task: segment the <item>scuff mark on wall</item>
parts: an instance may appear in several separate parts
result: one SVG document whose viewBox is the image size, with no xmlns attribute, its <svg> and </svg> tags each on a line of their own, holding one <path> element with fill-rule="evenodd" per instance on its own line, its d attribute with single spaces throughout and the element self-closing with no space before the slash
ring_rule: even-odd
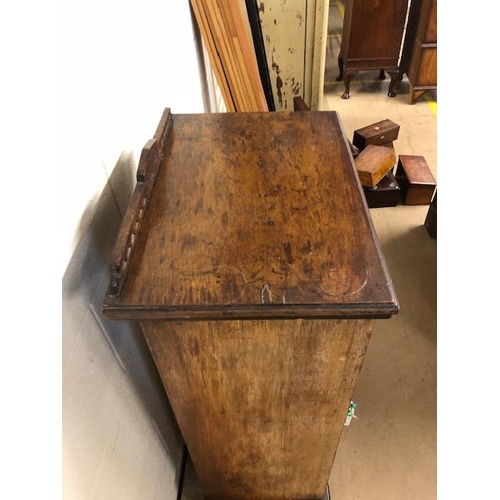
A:
<svg viewBox="0 0 500 500">
<path fill-rule="evenodd" d="M 300 29 L 303 23 L 303 16 L 301 12 L 299 11 L 298 10 L 296 16 L 299 21 L 299 23 L 298 28 Z"/>
<path fill-rule="evenodd" d="M 280 68 L 278 64 L 277 65 L 274 58 L 274 54 L 276 51 L 275 47 L 273 47 L 272 52 L 272 64 L 271 66 L 272 70 L 276 72 L 276 86 L 277 94 L 280 105 L 283 105 L 283 97 L 282 92 L 283 82 L 281 77 L 280 76 Z"/>
<path fill-rule="evenodd" d="M 266 5 L 264 10 L 263 2 L 259 2 L 259 16 L 264 37 L 268 67 L 271 78 L 272 89 L 276 111 L 282 110 L 293 109 L 293 96 L 301 95 L 304 91 L 304 84 L 303 79 L 305 51 L 306 9 L 307 3 L 302 0 L 264 0 Z"/>
<path fill-rule="evenodd" d="M 281 106 L 283 104 L 282 93 L 281 88 L 283 87 L 283 83 L 281 77 L 278 75 L 276 79 L 276 83 L 278 98 Z"/>
<path fill-rule="evenodd" d="M 294 96 L 296 96 L 300 94 L 302 85 L 301 84 L 300 82 L 296 81 L 294 77 L 287 79 L 291 81 L 290 86 Z"/>
</svg>

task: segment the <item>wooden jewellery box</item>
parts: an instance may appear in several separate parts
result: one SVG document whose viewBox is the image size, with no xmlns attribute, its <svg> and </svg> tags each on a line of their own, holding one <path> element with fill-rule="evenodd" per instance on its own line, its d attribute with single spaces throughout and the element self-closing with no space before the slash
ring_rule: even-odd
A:
<svg viewBox="0 0 500 500">
<path fill-rule="evenodd" d="M 359 154 L 355 159 L 355 164 L 362 187 L 374 188 L 388 172 L 392 170 L 396 163 L 396 155 L 393 147 L 367 145 Z"/>
<path fill-rule="evenodd" d="M 395 175 L 396 179 L 400 186 L 402 202 L 405 205 L 430 205 L 436 188 L 436 182 L 423 156 L 407 155 L 400 155 L 399 157 Z"/>
<path fill-rule="evenodd" d="M 394 141 L 398 138 L 400 126 L 389 119 L 387 119 L 374 123 L 354 131 L 353 136 L 353 144 L 361 151 L 368 145 L 384 145 Z"/>
<path fill-rule="evenodd" d="M 376 186 L 372 188 L 363 188 L 366 200 L 369 208 L 391 207 L 396 206 L 401 203 L 400 188 L 392 172 L 388 172 Z"/>
<path fill-rule="evenodd" d="M 102 307 L 107 319 L 138 321 L 157 367 L 206 499 L 273 500 L 322 499 L 328 489 L 328 480 L 362 362 L 377 318 L 389 318 L 400 309 L 363 195 L 339 117 L 336 111 L 173 114 L 166 108 L 153 139 L 148 142 L 141 155 L 136 186 L 122 224 L 112 258 L 110 285 Z"/>
</svg>

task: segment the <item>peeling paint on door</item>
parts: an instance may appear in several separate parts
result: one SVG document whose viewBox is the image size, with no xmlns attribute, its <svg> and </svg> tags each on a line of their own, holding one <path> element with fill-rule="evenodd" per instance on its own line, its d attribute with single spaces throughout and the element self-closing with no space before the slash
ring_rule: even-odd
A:
<svg viewBox="0 0 500 500">
<path fill-rule="evenodd" d="M 320 109 L 323 92 L 329 0 L 265 0 L 265 2 L 258 2 L 260 19 L 276 112 L 293 109 L 293 97 L 300 95 L 311 109 Z"/>
<path fill-rule="evenodd" d="M 259 14 L 266 47 L 266 55 L 271 73 L 270 78 L 273 88 L 273 95 L 275 103 L 276 111 L 293 110 L 293 96 L 302 95 L 304 84 L 304 72 L 305 62 L 304 58 L 306 39 L 306 24 L 305 20 L 307 0 L 266 0 L 265 5 L 260 1 L 259 8 Z"/>
</svg>

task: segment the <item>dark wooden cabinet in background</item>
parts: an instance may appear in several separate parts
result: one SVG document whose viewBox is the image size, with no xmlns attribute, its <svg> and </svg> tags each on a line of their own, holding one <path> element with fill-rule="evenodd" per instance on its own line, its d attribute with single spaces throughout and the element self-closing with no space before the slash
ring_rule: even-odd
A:
<svg viewBox="0 0 500 500">
<path fill-rule="evenodd" d="M 108 319 L 139 320 L 207 499 L 274 500 L 323 499 L 351 398 L 376 318 L 389 318 L 399 307 L 355 170 L 348 144 L 337 112 L 226 113 L 173 115 L 166 109 L 154 137 L 142 152 L 135 190 L 120 231 L 112 259 L 112 277 L 102 311 Z"/>
<path fill-rule="evenodd" d="M 408 7 L 408 0 L 347 0 L 346 4 L 340 53 L 338 58 L 340 74 L 337 81 L 343 80 L 345 88 L 342 98 L 349 98 L 351 80 L 359 71 L 368 70 L 380 70 L 380 76 L 382 79 L 386 70 L 392 79 L 389 85 L 388 96 L 395 97 L 394 86 L 399 76 L 399 60 L 405 23 Z"/>
<path fill-rule="evenodd" d="M 412 104 L 427 91 L 437 89 L 437 0 L 412 0 L 411 3 L 401 60 L 400 77 L 406 72 L 410 85 L 410 103 Z"/>
</svg>

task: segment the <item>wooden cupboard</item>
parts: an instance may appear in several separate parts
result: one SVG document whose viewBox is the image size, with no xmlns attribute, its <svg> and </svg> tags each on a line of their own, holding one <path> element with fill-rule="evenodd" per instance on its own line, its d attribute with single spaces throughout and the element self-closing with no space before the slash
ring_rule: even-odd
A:
<svg viewBox="0 0 500 500">
<path fill-rule="evenodd" d="M 207 499 L 323 499 L 350 401 L 376 319 L 389 318 L 400 308 L 372 223 L 337 112 L 228 113 L 173 115 L 166 108 L 153 139 L 144 147 L 138 170 L 137 185 L 124 218 L 112 258 L 110 286 L 102 308 L 107 319 L 139 321 L 161 377 Z"/>
<path fill-rule="evenodd" d="M 380 78 L 384 78 L 386 70 L 391 78 L 388 90 L 388 96 L 395 97 L 394 86 L 399 76 L 399 59 L 408 6 L 408 0 L 346 0 L 341 46 L 338 59 L 340 73 L 337 80 L 344 82 L 345 91 L 342 95 L 343 99 L 349 99 L 351 79 L 360 71 L 373 70 L 380 70 Z"/>
<path fill-rule="evenodd" d="M 406 72 L 410 85 L 410 103 L 414 104 L 420 96 L 429 91 L 437 89 L 437 0 L 412 0 L 408 19 L 408 23 L 401 61 L 401 76 Z"/>
</svg>

